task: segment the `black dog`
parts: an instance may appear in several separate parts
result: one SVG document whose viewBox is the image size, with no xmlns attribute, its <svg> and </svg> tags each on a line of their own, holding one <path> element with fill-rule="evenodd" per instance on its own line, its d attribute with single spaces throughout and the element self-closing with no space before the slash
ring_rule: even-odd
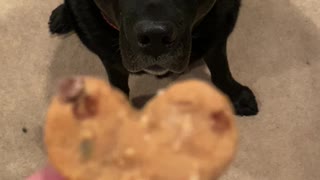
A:
<svg viewBox="0 0 320 180">
<path fill-rule="evenodd" d="M 183 73 L 190 61 L 203 57 L 210 70 L 213 83 L 229 96 L 234 105 L 237 115 L 255 115 L 259 111 L 254 95 L 250 89 L 234 80 L 228 66 L 226 47 L 228 36 L 232 31 L 236 22 L 240 5 L 240 0 L 65 0 L 65 2 L 53 11 L 49 23 L 51 34 L 63 34 L 75 30 L 82 42 L 92 51 L 100 57 L 107 71 L 111 83 L 126 93 L 129 94 L 128 81 L 129 73 L 139 73 L 144 72 L 158 76 L 163 76 L 169 73 Z"/>
</svg>

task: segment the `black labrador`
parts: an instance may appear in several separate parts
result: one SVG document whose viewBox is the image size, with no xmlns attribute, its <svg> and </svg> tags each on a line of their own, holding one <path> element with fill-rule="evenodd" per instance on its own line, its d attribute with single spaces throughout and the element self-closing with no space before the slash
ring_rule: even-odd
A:
<svg viewBox="0 0 320 180">
<path fill-rule="evenodd" d="M 203 58 L 211 73 L 213 83 L 229 96 L 238 115 L 254 115 L 258 113 L 258 109 L 254 94 L 249 88 L 238 83 L 233 77 L 229 69 L 226 50 L 227 40 L 236 23 L 240 6 L 241 0 L 66 0 L 63 4 L 57 7 L 51 14 L 49 25 L 52 34 L 64 34 L 74 30 L 86 47 L 100 57 L 106 69 L 111 83 L 129 95 L 128 79 L 129 73 L 148 73 L 160 77 L 175 73 L 183 73 L 191 61 Z"/>
</svg>

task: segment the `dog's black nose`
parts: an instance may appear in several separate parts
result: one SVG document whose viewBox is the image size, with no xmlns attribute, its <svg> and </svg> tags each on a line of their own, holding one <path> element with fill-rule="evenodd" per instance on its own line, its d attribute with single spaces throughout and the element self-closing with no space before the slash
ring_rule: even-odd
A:
<svg viewBox="0 0 320 180">
<path fill-rule="evenodd" d="M 174 42 L 176 38 L 176 34 L 174 24 L 167 22 L 166 22 L 143 21 L 136 24 L 135 28 L 137 39 L 138 46 L 145 51 L 145 53 L 149 54 L 156 57 L 162 54 L 167 51 Z"/>
</svg>

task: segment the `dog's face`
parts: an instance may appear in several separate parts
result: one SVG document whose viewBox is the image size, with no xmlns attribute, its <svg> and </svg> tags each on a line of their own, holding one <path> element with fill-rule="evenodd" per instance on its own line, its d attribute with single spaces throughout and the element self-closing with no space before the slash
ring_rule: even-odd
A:
<svg viewBox="0 0 320 180">
<path fill-rule="evenodd" d="M 122 58 L 122 63 L 127 70 L 134 73 L 141 72 L 145 72 L 156 75 L 163 75 L 169 72 L 180 73 L 184 71 L 188 65 L 191 52 L 192 31 L 193 27 L 213 6 L 215 0 L 111 0 L 96 0 L 97 5 L 103 12 L 115 25 L 119 27 L 120 33 L 120 47 Z"/>
</svg>

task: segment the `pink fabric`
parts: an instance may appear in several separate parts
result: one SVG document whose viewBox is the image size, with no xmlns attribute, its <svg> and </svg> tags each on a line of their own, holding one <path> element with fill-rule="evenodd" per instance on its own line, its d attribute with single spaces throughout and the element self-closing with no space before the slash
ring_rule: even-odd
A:
<svg viewBox="0 0 320 180">
<path fill-rule="evenodd" d="M 64 180 L 64 178 L 58 174 L 59 173 L 50 166 L 48 166 L 39 171 L 35 173 L 31 176 L 26 179 L 27 180 Z"/>
</svg>

